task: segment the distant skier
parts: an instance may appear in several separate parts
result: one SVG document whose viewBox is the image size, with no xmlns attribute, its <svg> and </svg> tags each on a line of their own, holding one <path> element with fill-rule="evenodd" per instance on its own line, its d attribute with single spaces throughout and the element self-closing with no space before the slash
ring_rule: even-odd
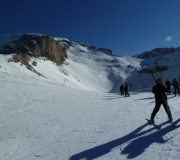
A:
<svg viewBox="0 0 180 160">
<path fill-rule="evenodd" d="M 170 94 L 171 94 L 171 83 L 167 78 L 165 84 L 167 88 L 167 93 Z"/>
<path fill-rule="evenodd" d="M 124 94 L 124 86 L 125 85 L 121 84 L 119 89 L 120 91 L 120 95 L 123 96 Z"/>
<path fill-rule="evenodd" d="M 128 85 L 129 84 L 125 83 L 124 90 L 125 97 L 129 97 L 128 89 Z"/>
<path fill-rule="evenodd" d="M 176 97 L 176 93 L 179 94 L 179 84 L 177 80 L 176 79 L 175 77 L 172 82 L 172 84 L 174 88 L 174 94 Z"/>
<path fill-rule="evenodd" d="M 154 108 L 152 113 L 151 115 L 151 119 L 152 123 L 154 123 L 154 119 L 156 115 L 160 108 L 161 104 L 162 104 L 167 114 L 170 121 L 172 122 L 172 117 L 171 112 L 167 103 L 167 97 L 165 93 L 167 92 L 167 88 L 163 85 L 161 79 L 157 79 L 157 83 L 154 87 L 153 85 L 152 93 L 153 92 L 155 96 L 155 108 Z"/>
</svg>

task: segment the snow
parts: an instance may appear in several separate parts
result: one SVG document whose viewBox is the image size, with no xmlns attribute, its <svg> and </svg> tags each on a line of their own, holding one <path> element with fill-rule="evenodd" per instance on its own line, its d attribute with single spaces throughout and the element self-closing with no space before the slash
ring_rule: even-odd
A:
<svg viewBox="0 0 180 160">
<path fill-rule="evenodd" d="M 177 128 L 173 128 L 170 124 L 165 123 L 159 131 L 153 125 L 147 125 L 145 118 L 149 118 L 154 106 L 154 101 L 153 94 L 149 92 L 130 92 L 130 97 L 120 97 L 118 93 L 104 93 L 75 89 L 64 86 L 41 82 L 21 79 L 15 77 L 1 76 L 0 79 L 1 93 L 0 98 L 1 102 L 0 109 L 0 160 L 33 160 L 37 159 L 50 160 L 59 160 L 96 159 L 101 160 L 120 159 L 124 160 L 129 159 L 147 160 L 156 159 L 168 159 L 179 160 L 180 156 L 180 134 L 179 123 Z M 179 97 L 175 97 L 171 94 L 168 99 L 175 122 L 180 122 L 179 116 L 180 112 L 179 104 L 180 105 Z M 159 124 L 163 123 L 168 119 L 162 107 L 156 118 L 156 123 Z"/>
<path fill-rule="evenodd" d="M 58 66 L 42 57 L 38 58 L 31 58 L 30 65 L 33 61 L 37 61 L 37 66 L 32 66 L 44 76 L 40 76 L 17 63 L 10 62 L 6 61 L 13 55 L 0 55 L 0 86 L 1 90 L 0 95 L 0 160 L 7 160 L 90 160 L 94 159 L 101 160 L 125 160 L 129 159 L 142 160 L 157 160 L 161 159 L 166 160 L 180 160 L 180 117 L 180 105 L 179 96 L 168 95 L 168 102 L 170 106 L 174 121 L 177 125 L 176 129 L 167 122 L 167 116 L 162 106 L 155 119 L 156 124 L 162 124 L 162 128 L 159 130 L 152 125 L 148 125 L 145 119 L 149 118 L 154 107 L 154 96 L 151 92 L 151 88 L 143 88 L 143 90 L 130 90 L 130 97 L 123 97 L 119 95 L 117 86 L 128 79 L 135 71 L 134 69 L 143 61 L 132 57 L 127 57 L 123 56 L 119 57 L 107 55 L 101 52 L 95 52 L 87 50 L 76 44 L 68 49 L 68 58 L 62 66 Z M 79 52 L 83 49 L 86 52 Z"/>
</svg>

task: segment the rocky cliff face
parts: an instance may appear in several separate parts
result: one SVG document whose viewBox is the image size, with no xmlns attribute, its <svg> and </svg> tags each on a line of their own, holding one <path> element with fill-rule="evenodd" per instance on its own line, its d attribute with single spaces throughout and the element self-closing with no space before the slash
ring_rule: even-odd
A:
<svg viewBox="0 0 180 160">
<path fill-rule="evenodd" d="M 66 49 L 62 47 L 60 43 L 53 38 L 49 36 L 45 35 L 31 34 L 23 34 L 20 39 L 13 41 L 10 43 L 0 48 L 0 54 L 26 54 L 31 56 L 40 57 L 46 57 L 50 60 L 54 62 L 58 65 L 62 64 L 63 60 L 68 57 L 67 56 Z"/>
</svg>

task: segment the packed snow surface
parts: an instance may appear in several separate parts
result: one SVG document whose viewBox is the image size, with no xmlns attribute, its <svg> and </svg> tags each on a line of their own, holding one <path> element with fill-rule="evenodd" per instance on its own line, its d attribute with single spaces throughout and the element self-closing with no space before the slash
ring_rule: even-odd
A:
<svg viewBox="0 0 180 160">
<path fill-rule="evenodd" d="M 66 83 L 64 85 L 63 78 L 61 83 L 54 83 L 42 77 L 37 78 L 33 72 L 29 71 L 24 67 L 14 63 L 2 62 L 0 70 L 0 86 L 1 90 L 0 95 L 0 160 L 79 160 L 86 159 L 111 160 L 116 159 L 125 160 L 129 159 L 144 160 L 160 159 L 167 160 L 180 160 L 180 125 L 179 121 L 180 109 L 180 96 L 168 95 L 168 100 L 174 120 L 177 124 L 176 128 L 172 127 L 167 121 L 167 116 L 162 107 L 158 113 L 155 120 L 157 124 L 162 124 L 162 128 L 159 130 L 152 125 L 148 125 L 145 119 L 149 118 L 154 106 L 154 97 L 150 90 L 145 92 L 130 92 L 130 97 L 123 97 L 116 93 L 108 93 L 76 89 Z M 14 70 L 9 66 L 14 65 Z"/>
</svg>

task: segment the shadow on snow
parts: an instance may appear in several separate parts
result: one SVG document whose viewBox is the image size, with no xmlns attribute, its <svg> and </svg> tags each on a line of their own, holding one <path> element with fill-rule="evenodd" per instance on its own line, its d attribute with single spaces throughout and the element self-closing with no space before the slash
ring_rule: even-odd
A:
<svg viewBox="0 0 180 160">
<path fill-rule="evenodd" d="M 91 160 L 102 156 L 110 152 L 113 148 L 118 147 L 120 148 L 121 154 L 127 154 L 127 158 L 130 159 L 132 159 L 142 154 L 145 150 L 147 148 L 152 144 L 154 143 L 158 143 L 162 144 L 167 142 L 169 139 L 168 140 L 164 140 L 163 137 L 165 135 L 171 131 L 179 127 L 180 127 L 180 125 L 179 125 L 175 128 L 171 125 L 169 123 L 169 126 L 163 128 L 155 132 L 149 134 L 145 134 L 157 128 L 153 127 L 145 131 L 140 132 L 142 129 L 148 125 L 148 123 L 146 123 L 129 134 L 118 139 L 112 141 L 95 147 L 81 152 L 71 156 L 69 159 L 70 160 L 81 160 L 79 159 Z M 180 118 L 173 123 L 177 124 L 180 120 Z M 126 147 L 122 149 L 122 145 L 126 145 Z M 162 125 L 166 123 L 165 121 Z"/>
</svg>

